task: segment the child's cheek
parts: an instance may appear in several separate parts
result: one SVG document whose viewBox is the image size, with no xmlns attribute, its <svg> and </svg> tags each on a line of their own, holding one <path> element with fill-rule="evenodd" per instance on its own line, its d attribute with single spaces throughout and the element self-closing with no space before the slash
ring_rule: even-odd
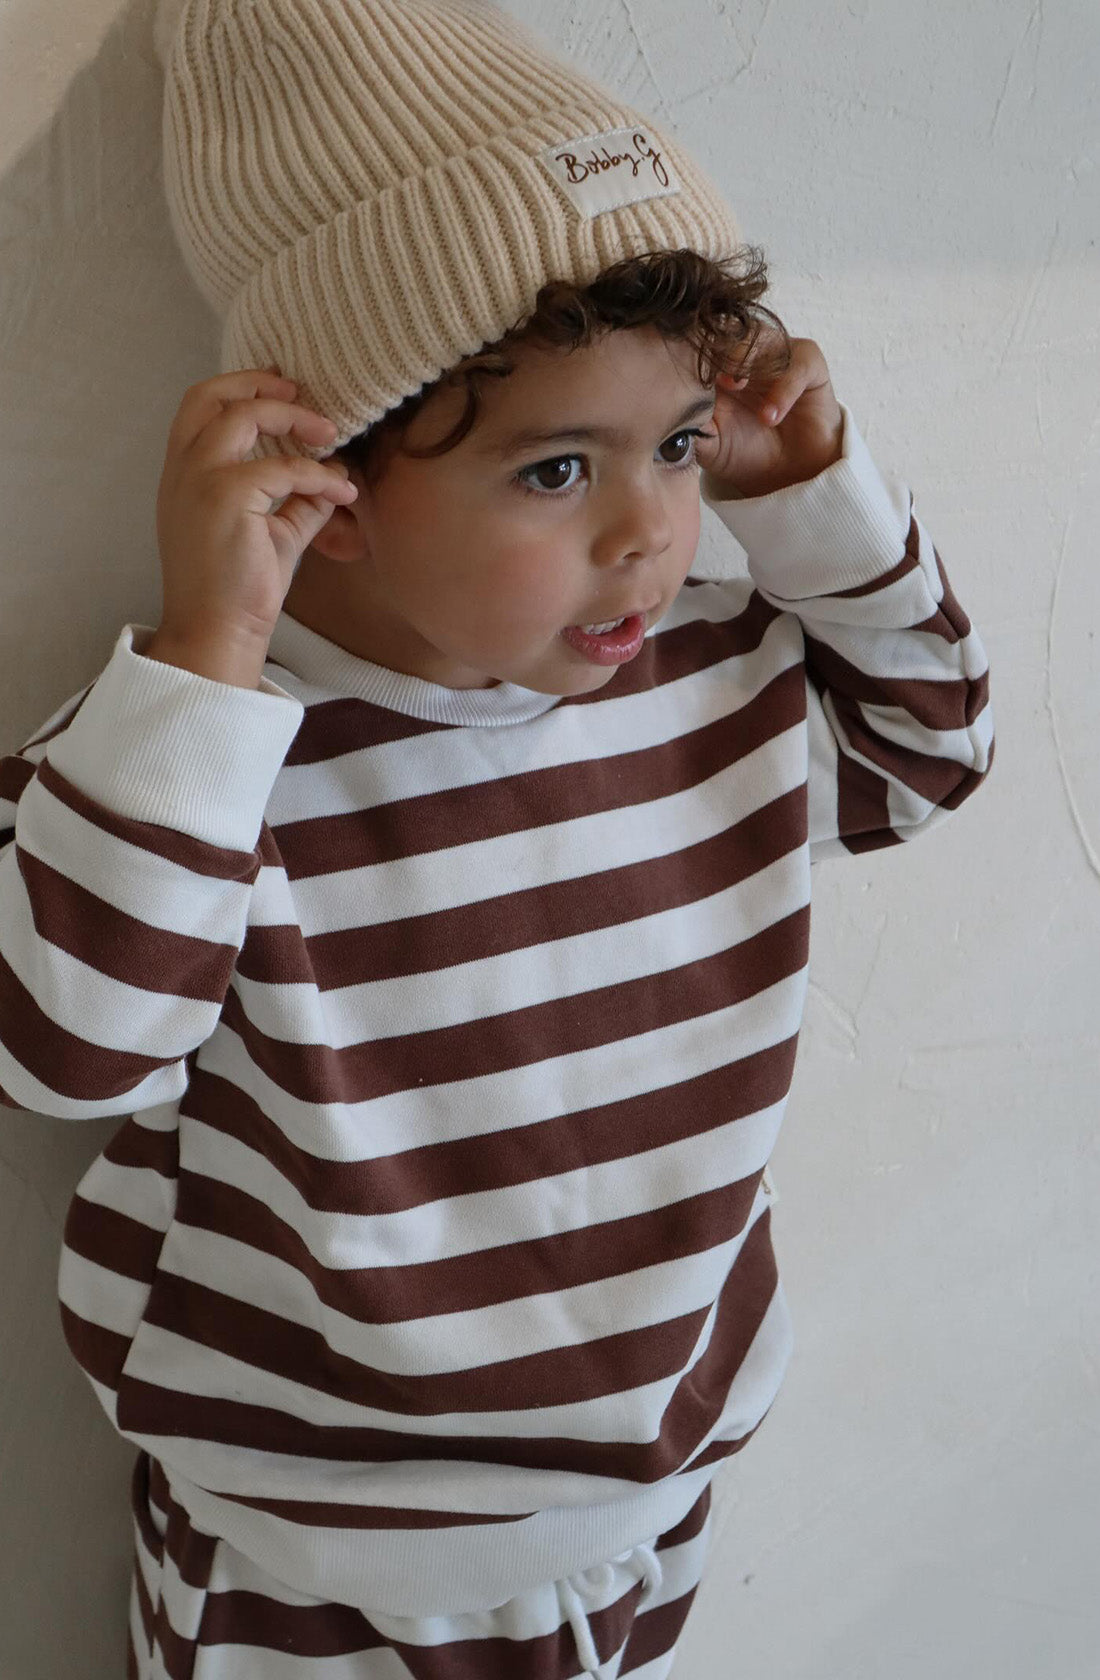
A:
<svg viewBox="0 0 1100 1680">
<path fill-rule="evenodd" d="M 567 575 L 559 555 L 540 552 L 532 554 L 514 550 L 501 556 L 484 572 L 478 592 L 486 622 L 491 623 L 504 635 L 511 637 L 541 633 L 548 625 L 556 631 L 568 621 L 568 603 L 566 597 Z"/>
</svg>

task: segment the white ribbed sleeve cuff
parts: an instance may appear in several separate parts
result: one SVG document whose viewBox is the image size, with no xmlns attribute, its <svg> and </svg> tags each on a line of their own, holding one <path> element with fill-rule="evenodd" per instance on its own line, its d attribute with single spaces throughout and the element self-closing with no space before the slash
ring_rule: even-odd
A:
<svg viewBox="0 0 1100 1680">
<path fill-rule="evenodd" d="M 129 623 L 121 630 L 111 658 L 68 727 L 46 750 L 50 764 L 84 794 L 126 818 L 166 827 L 221 847 L 249 852 L 255 848 L 271 790 L 305 713 L 303 704 L 263 676 L 256 691 L 223 683 L 140 655 L 154 633 L 151 627 Z"/>
<path fill-rule="evenodd" d="M 843 418 L 842 457 L 812 479 L 761 496 L 720 501 L 713 498 L 707 474 L 702 481 L 703 498 L 746 552 L 748 569 L 755 583 L 772 596 L 794 602 L 867 584 L 902 559 L 909 530 L 911 499 L 907 485 L 881 475 L 847 407 L 840 403 Z"/>
</svg>

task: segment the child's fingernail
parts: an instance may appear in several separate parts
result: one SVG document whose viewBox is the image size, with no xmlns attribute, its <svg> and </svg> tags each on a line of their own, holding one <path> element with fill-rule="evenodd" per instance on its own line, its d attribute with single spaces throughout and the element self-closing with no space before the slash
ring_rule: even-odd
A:
<svg viewBox="0 0 1100 1680">
<path fill-rule="evenodd" d="M 762 411 L 762 417 L 766 423 L 772 423 L 777 419 L 778 411 L 774 405 L 766 405 Z"/>
</svg>

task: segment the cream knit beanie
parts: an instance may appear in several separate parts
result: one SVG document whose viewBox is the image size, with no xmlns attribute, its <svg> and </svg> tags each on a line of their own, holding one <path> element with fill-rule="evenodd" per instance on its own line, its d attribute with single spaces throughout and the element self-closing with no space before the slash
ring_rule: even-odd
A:
<svg viewBox="0 0 1100 1680">
<path fill-rule="evenodd" d="M 333 446 L 305 449 L 297 439 L 261 438 L 255 455 L 302 452 L 321 458 L 531 314 L 539 289 L 552 278 L 587 284 L 612 262 L 648 251 L 688 247 L 717 261 L 731 256 L 742 241 L 737 225 L 718 192 L 675 141 L 591 79 L 572 68 L 487 0 L 159 0 L 154 37 L 167 76 L 163 121 L 165 187 L 173 228 L 191 275 L 222 321 L 221 371 L 274 365 L 299 384 L 299 400 L 335 421 L 339 434 Z"/>
</svg>

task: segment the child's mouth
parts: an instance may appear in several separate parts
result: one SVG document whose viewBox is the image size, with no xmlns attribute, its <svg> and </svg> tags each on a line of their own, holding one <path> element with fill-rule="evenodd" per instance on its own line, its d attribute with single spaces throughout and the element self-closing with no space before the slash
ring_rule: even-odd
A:
<svg viewBox="0 0 1100 1680">
<path fill-rule="evenodd" d="M 563 639 L 581 655 L 597 665 L 615 665 L 628 662 L 637 656 L 644 644 L 646 621 L 645 614 L 630 614 L 617 621 L 585 626 L 571 626 L 562 632 Z"/>
</svg>

